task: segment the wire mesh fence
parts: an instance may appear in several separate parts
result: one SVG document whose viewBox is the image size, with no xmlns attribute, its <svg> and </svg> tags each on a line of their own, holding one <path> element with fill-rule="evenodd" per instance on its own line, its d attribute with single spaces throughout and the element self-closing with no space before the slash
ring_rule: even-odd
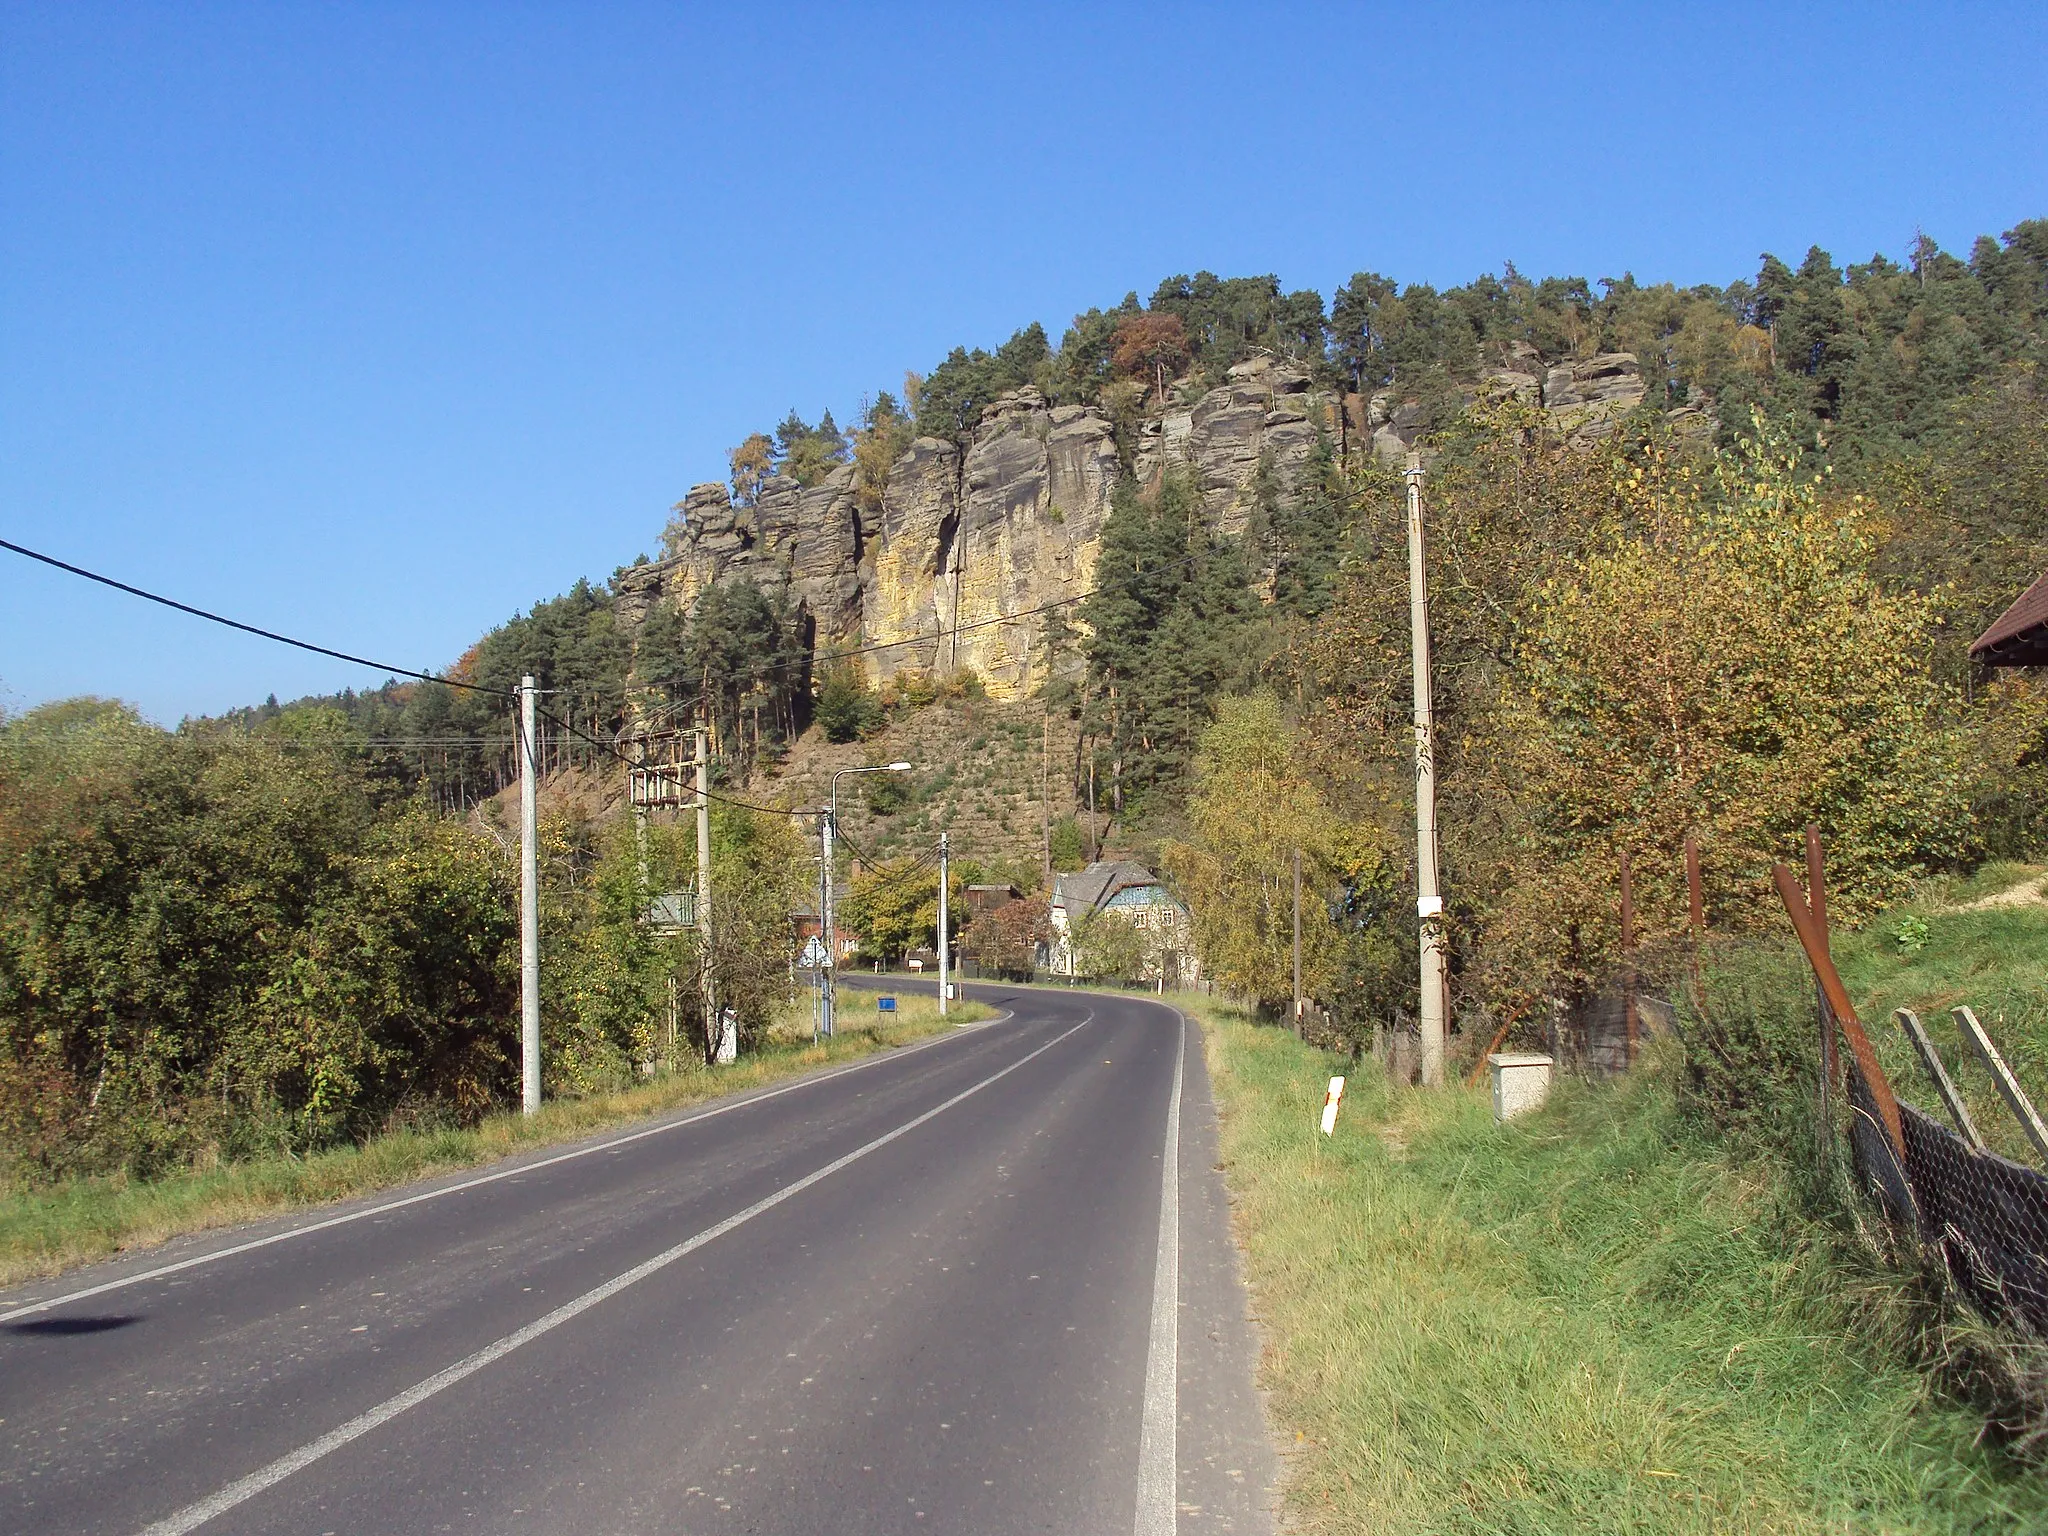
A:
<svg viewBox="0 0 2048 1536">
<path fill-rule="evenodd" d="M 1938 1258 L 1958 1293 L 1982 1314 L 2038 1339 L 2048 1339 L 2048 1175 L 1987 1149 L 1917 1018 L 1900 1009 L 1900 1025 L 1907 1030 L 1954 1128 L 1896 1094 L 1841 983 L 1829 950 L 1817 837 L 1810 833 L 1809 892 L 1803 893 L 1783 865 L 1774 870 L 1775 880 L 1816 982 L 1823 1049 L 1819 1089 L 1823 1126 L 1836 1123 L 1831 1101 L 1838 1071 L 1845 1093 L 1842 1109 L 1854 1180 L 1881 1210 L 1896 1234 Z M 2017 1115 L 2027 1122 L 2038 1146 L 2043 1140 L 2039 1117 L 1968 1008 L 1957 1010 Z"/>
<path fill-rule="evenodd" d="M 1682 1040 L 1692 1078 L 1710 1096 L 1733 1099 L 1746 1077 L 1761 1070 L 1812 1072 L 1816 1169 L 1830 1182 L 1848 1173 L 1860 1195 L 1874 1204 L 1895 1240 L 1938 1261 L 1959 1296 L 1982 1315 L 2036 1341 L 2048 1342 L 2048 1172 L 1987 1145 L 1929 1033 L 1908 1010 L 1899 1010 L 1899 1024 L 1924 1072 L 1925 1107 L 1900 1097 L 1842 984 L 1829 949 L 1823 852 L 1817 832 L 1809 831 L 1804 890 L 1788 869 L 1777 865 L 1773 879 L 1805 955 L 1817 1028 L 1801 1041 L 1739 1037 L 1742 1022 L 1710 1002 L 1702 980 L 1703 957 L 1711 957 L 1699 895 L 1696 855 L 1687 849 L 1692 918 L 1684 937 L 1636 943 L 1627 880 L 1619 882 L 1624 945 L 1620 963 L 1603 984 L 1576 998 L 1552 1000 L 1547 1019 L 1529 1021 L 1560 1068 L 1586 1076 L 1612 1076 L 1629 1069 L 1643 1043 L 1671 1033 Z M 1949 1049 L 1972 1052 L 1990 1074 L 2011 1120 L 1986 1127 L 1995 1143 L 2048 1164 L 2048 1128 L 1973 1012 L 1959 1006 Z"/>
<path fill-rule="evenodd" d="M 1898 1100 L 1901 1145 L 1896 1148 L 1879 1112 L 1877 1096 L 1856 1061 L 1848 1063 L 1848 1142 L 1857 1184 L 1878 1203 L 1897 1231 L 1937 1254 L 1959 1293 L 1986 1316 L 2017 1324 L 2038 1337 L 2048 1337 L 2048 1177 L 1985 1148 L 1980 1150 L 1910 1102 Z"/>
</svg>

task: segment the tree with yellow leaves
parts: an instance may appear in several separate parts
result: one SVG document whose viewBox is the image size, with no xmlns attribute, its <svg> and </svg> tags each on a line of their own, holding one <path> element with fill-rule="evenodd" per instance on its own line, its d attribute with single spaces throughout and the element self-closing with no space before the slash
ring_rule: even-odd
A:
<svg viewBox="0 0 2048 1536">
<path fill-rule="evenodd" d="M 1615 868 L 1621 848 L 1634 853 L 1638 901 L 1647 927 L 1679 930 L 1683 920 L 1683 841 L 1692 832 L 1703 847 L 1710 905 L 1730 924 L 1766 920 L 1770 861 L 1795 858 L 1804 826 L 1817 821 L 1829 843 L 1830 904 L 1847 917 L 1897 895 L 1910 876 L 1957 856 L 1970 840 L 1961 741 L 1928 666 L 1935 612 L 1927 598 L 1884 586 L 1875 576 L 1877 510 L 1863 497 L 1842 495 L 1759 415 L 1734 449 L 1701 466 L 1654 450 L 1618 466 L 1611 525 L 1536 591 L 1503 730 L 1532 818 L 1517 889 L 1499 918 L 1535 948 L 1590 957 L 1610 944 Z"/>
<path fill-rule="evenodd" d="M 1203 734 L 1187 809 L 1190 835 L 1165 846 L 1164 863 L 1191 910 L 1196 941 L 1205 968 L 1228 990 L 1272 1004 L 1292 995 L 1292 860 L 1299 849 L 1303 884 L 1303 986 L 1307 995 L 1326 997 L 1344 961 L 1345 933 L 1330 917 L 1345 888 L 1378 875 L 1387 859 L 1375 831 L 1347 824 L 1334 813 L 1308 770 L 1295 732 L 1271 693 L 1219 700 L 1216 722 Z"/>
<path fill-rule="evenodd" d="M 731 485 L 736 503 L 750 507 L 755 505 L 764 482 L 775 473 L 775 442 L 766 434 L 758 432 L 750 435 L 728 454 Z"/>
</svg>

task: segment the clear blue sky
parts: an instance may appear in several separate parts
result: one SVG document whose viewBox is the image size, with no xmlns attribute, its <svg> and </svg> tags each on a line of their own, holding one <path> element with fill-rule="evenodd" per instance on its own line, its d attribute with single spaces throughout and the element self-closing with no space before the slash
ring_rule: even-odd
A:
<svg viewBox="0 0 2048 1536">
<path fill-rule="evenodd" d="M 672 501 L 722 471 L 725 448 L 794 407 L 839 415 L 960 343 L 993 345 L 1033 318 L 1056 336 L 1074 312 L 1201 267 L 1329 290 L 1363 267 L 1444 286 L 1512 261 L 1523 271 L 1724 283 L 1819 242 L 1840 260 L 1904 254 L 1917 226 L 1952 250 L 2048 209 L 2048 10 L 2038 6 L 1369 6 L 765 8 L 602 5 L 28 5 L 0 9 L 0 535 L 242 618 L 406 665 L 438 668 L 514 611 L 653 549 Z M 159 720 L 379 679 L 159 612 L 0 552 L 0 708 L 83 692 L 126 698 Z"/>
</svg>

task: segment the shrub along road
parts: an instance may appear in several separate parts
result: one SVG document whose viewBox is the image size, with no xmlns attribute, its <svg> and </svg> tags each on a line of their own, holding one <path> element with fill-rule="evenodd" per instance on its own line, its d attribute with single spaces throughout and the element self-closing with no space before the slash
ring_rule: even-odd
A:
<svg viewBox="0 0 2048 1536">
<path fill-rule="evenodd" d="M 1252 1351 L 1231 1245 L 1199 1040 L 1172 1010 L 1138 1000 L 981 988 L 1013 1015 L 749 1100 L 533 1160 L 213 1240 L 219 1257 L 164 1275 L 159 1254 L 0 1296 L 0 1525 L 11 1531 L 523 1530 L 1142 1531 L 1263 1529 L 1272 1459 L 1251 1383 Z"/>
</svg>

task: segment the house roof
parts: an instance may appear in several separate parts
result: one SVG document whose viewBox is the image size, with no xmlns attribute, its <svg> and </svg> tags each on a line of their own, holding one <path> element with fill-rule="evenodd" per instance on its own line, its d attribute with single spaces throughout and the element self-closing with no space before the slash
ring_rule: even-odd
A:
<svg viewBox="0 0 2048 1536">
<path fill-rule="evenodd" d="M 1115 860 L 1094 862 L 1079 873 L 1056 875 L 1054 886 L 1054 903 L 1070 911 L 1100 911 L 1118 892 L 1132 887 L 1158 885 L 1157 878 L 1145 867 L 1130 861 Z"/>
<path fill-rule="evenodd" d="M 1970 647 L 1971 658 L 1992 666 L 2027 666 L 2048 665 L 2048 572 L 2043 572 Z"/>
</svg>

